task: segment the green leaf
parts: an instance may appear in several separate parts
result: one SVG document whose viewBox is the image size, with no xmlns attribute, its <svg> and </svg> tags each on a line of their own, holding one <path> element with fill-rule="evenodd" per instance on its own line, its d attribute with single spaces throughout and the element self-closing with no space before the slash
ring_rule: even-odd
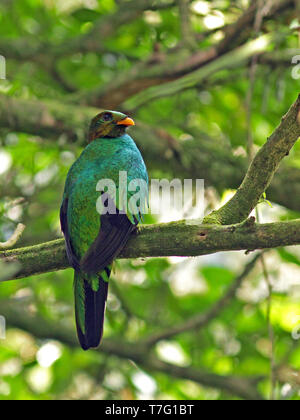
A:
<svg viewBox="0 0 300 420">
<path fill-rule="evenodd" d="M 73 12 L 72 15 L 75 19 L 82 23 L 89 22 L 93 22 L 97 20 L 98 20 L 101 15 L 101 14 L 96 11 L 90 9 L 84 8 L 83 8 Z"/>
<path fill-rule="evenodd" d="M 278 249 L 277 250 L 278 254 L 280 255 L 281 259 L 289 263 L 292 263 L 297 265 L 300 266 L 300 260 L 296 255 L 291 253 L 284 248 L 280 248 Z"/>
</svg>

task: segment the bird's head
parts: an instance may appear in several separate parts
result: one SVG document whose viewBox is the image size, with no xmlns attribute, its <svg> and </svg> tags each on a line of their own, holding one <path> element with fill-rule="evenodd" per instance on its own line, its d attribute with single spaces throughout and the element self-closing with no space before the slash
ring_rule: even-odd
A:
<svg viewBox="0 0 300 420">
<path fill-rule="evenodd" d="M 134 121 L 126 115 L 122 113 L 114 111 L 103 111 L 94 118 L 91 123 L 89 131 L 89 137 L 88 142 L 90 143 L 96 139 L 104 137 L 115 138 L 121 136 L 125 133 L 127 127 L 135 125 Z"/>
</svg>

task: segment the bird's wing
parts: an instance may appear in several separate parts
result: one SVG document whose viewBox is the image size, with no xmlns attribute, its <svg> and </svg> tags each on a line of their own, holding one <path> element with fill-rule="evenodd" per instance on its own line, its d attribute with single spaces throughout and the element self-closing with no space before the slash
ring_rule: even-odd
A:
<svg viewBox="0 0 300 420">
<path fill-rule="evenodd" d="M 90 163 L 87 169 L 73 185 L 69 200 L 69 217 L 68 224 L 73 245 L 73 249 L 79 258 L 81 271 L 90 274 L 99 274 L 117 257 L 126 244 L 132 232 L 136 231 L 136 227 L 142 216 L 130 211 L 129 201 L 134 192 L 124 191 L 120 184 L 119 173 L 112 164 L 111 159 L 102 159 L 93 168 Z M 135 150 L 129 154 L 126 150 L 118 154 L 118 167 L 120 171 L 123 166 L 128 175 L 128 183 L 132 179 L 144 179 L 147 187 L 148 178 L 140 153 Z M 115 197 L 110 198 L 107 192 L 102 191 L 99 201 L 99 191 L 96 187 L 98 180 L 104 178 L 104 173 L 106 178 L 113 180 L 118 191 Z M 114 212 L 107 213 L 99 211 L 99 206 L 108 209 L 114 208 Z M 141 193 L 141 202 L 145 201 L 149 188 L 144 188 L 145 192 Z M 72 255 L 72 245 L 69 239 L 71 251 L 67 251 Z"/>
<path fill-rule="evenodd" d="M 75 253 L 72 245 L 68 227 L 67 211 L 68 209 L 68 199 L 64 197 L 60 210 L 60 217 L 61 229 L 65 237 L 66 249 L 68 259 L 70 264 L 75 270 L 79 270 L 80 268 L 80 264 L 77 257 Z"/>
<path fill-rule="evenodd" d="M 119 211 L 118 208 L 115 208 L 115 214 L 102 214 L 100 217 L 100 227 L 98 235 L 85 255 L 80 262 L 80 265 L 83 272 L 95 274 L 101 272 L 106 267 L 112 263 L 112 262 L 122 250 L 126 244 L 131 234 L 136 230 L 136 226 L 138 222 L 135 218 L 132 223 L 126 214 Z M 103 194 L 103 200 L 109 200 L 108 194 Z"/>
</svg>

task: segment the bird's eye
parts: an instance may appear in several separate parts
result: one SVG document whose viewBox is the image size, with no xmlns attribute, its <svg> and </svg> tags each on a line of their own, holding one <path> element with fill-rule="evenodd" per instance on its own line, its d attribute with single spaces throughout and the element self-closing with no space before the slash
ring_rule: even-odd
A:
<svg viewBox="0 0 300 420">
<path fill-rule="evenodd" d="M 111 121 L 113 118 L 112 114 L 108 112 L 104 113 L 102 116 L 102 120 L 108 122 L 106 121 Z"/>
</svg>

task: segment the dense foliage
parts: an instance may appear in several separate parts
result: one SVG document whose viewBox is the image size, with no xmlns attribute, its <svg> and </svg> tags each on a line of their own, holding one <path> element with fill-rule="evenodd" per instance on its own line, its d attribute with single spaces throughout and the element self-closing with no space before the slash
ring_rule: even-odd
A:
<svg viewBox="0 0 300 420">
<path fill-rule="evenodd" d="M 137 120 L 137 128 L 130 131 L 142 150 L 151 178 L 197 177 L 206 179 L 206 212 L 224 202 L 238 186 L 247 168 L 249 145 L 253 141 L 255 150 L 264 143 L 297 96 L 299 85 L 298 71 L 291 63 L 299 50 L 297 1 L 250 2 L 243 0 L 183 1 L 105 0 L 3 0 L 0 5 L 0 52 L 6 59 L 7 79 L 0 81 L 0 242 L 8 241 L 20 221 L 27 226 L 16 246 L 29 246 L 60 237 L 59 208 L 67 170 L 84 147 L 88 120 L 98 109 L 111 108 L 127 111 Z M 269 398 L 300 399 L 300 351 L 297 339 L 300 321 L 300 253 L 297 247 L 267 251 L 264 257 L 265 266 L 251 253 L 222 253 L 196 258 L 168 258 L 118 261 L 111 283 L 106 318 L 103 350 L 84 352 L 76 344 L 73 307 L 72 270 L 53 272 L 0 284 L 0 315 L 5 316 L 7 324 L 6 340 L 0 340 L 0 399 L 239 399 Z M 258 207 L 263 222 L 300 218 L 300 148 L 298 143 L 284 162 L 266 198 Z M 257 56 L 247 49 L 244 57 L 239 49 L 264 33 L 270 36 L 269 41 L 261 44 Z M 183 214 L 163 214 L 159 217 L 148 216 L 146 224 L 184 218 Z M 1 279 L 5 279 L 7 272 L 19 268 L 1 265 Z M 237 284 L 226 301 L 219 302 L 232 284 Z M 168 334 L 173 328 L 183 325 L 181 334 Z M 259 22 L 261 6 L 266 6 L 265 15 Z M 201 323 L 198 319 L 201 314 L 209 316 Z M 184 77 L 190 77 L 190 83 L 181 83 Z M 35 104 L 37 100 L 40 113 L 37 118 Z M 190 327 L 188 320 L 199 317 Z M 244 273 L 248 263 L 252 267 Z"/>
</svg>

